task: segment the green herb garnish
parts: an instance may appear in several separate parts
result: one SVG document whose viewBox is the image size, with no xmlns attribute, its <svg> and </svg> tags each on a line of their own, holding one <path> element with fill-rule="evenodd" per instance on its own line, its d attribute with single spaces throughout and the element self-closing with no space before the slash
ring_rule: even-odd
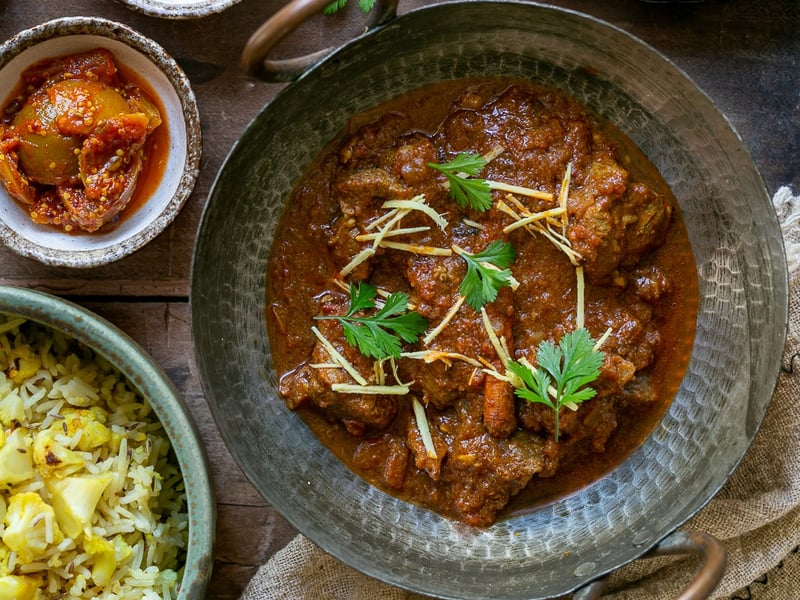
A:
<svg viewBox="0 0 800 600">
<path fill-rule="evenodd" d="M 323 14 L 330 15 L 335 13 L 344 8 L 347 4 L 347 0 L 334 0 L 323 9 Z M 358 5 L 363 13 L 369 13 L 375 5 L 376 0 L 358 0 Z"/>
<path fill-rule="evenodd" d="M 335 319 L 341 323 L 347 342 L 366 356 L 378 359 L 390 357 L 399 358 L 401 350 L 401 340 L 408 343 L 416 342 L 419 336 L 426 328 L 428 323 L 421 315 L 413 311 L 408 311 L 408 293 L 398 292 L 388 295 L 382 307 L 375 313 L 369 316 L 355 316 L 358 312 L 377 308 L 375 301 L 378 292 L 374 286 L 363 282 L 357 285 L 350 283 L 350 300 L 348 312 L 342 316 L 317 316 L 316 319 Z"/>
<path fill-rule="evenodd" d="M 586 329 L 581 328 L 564 335 L 556 346 L 550 341 L 543 342 L 538 346 L 536 357 L 538 367 L 534 368 L 527 362 L 508 361 L 507 369 L 521 380 L 523 387 L 518 387 L 515 391 L 516 395 L 530 402 L 544 403 L 555 411 L 554 439 L 557 443 L 559 436 L 559 410 L 565 406 L 575 410 L 578 404 L 595 396 L 596 390 L 586 385 L 598 378 L 603 360 L 603 353 L 595 348 L 595 344 Z"/>
<path fill-rule="evenodd" d="M 511 286 L 514 281 L 511 272 L 508 268 L 514 261 L 516 257 L 516 251 L 511 244 L 496 239 L 482 252 L 475 254 L 471 254 L 456 246 L 453 247 L 454 251 L 467 262 L 467 272 L 461 284 L 459 291 L 469 305 L 477 311 L 485 304 L 492 302 L 496 299 L 499 289 L 505 286 Z"/>
<path fill-rule="evenodd" d="M 482 212 L 488 210 L 492 205 L 491 191 L 487 181 L 476 177 L 487 164 L 487 160 L 480 155 L 473 152 L 461 153 L 453 160 L 447 163 L 428 163 L 429 167 L 439 170 L 445 175 L 449 184 L 449 190 L 450 194 L 462 208 L 471 208 Z"/>
</svg>

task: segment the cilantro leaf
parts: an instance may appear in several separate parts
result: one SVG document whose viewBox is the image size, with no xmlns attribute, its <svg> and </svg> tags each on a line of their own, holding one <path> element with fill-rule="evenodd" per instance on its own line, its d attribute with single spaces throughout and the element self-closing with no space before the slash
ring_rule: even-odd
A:
<svg viewBox="0 0 800 600">
<path fill-rule="evenodd" d="M 342 9 L 346 6 L 347 0 L 333 0 L 331 3 L 324 7 L 323 14 L 327 15 L 331 15 L 337 12 Z"/>
<path fill-rule="evenodd" d="M 375 308 L 375 299 L 377 295 L 377 291 L 375 287 L 369 284 L 363 283 L 359 283 L 356 287 L 352 282 L 349 287 L 350 293 L 350 301 L 348 311 L 344 317 L 352 317 L 357 311 L 368 309 Z"/>
<path fill-rule="evenodd" d="M 334 0 L 323 9 L 323 14 L 327 15 L 331 15 L 343 9 L 347 5 L 347 0 Z M 375 4 L 376 0 L 358 0 L 358 6 L 365 14 L 371 11 Z"/>
<path fill-rule="evenodd" d="M 515 390 L 516 395 L 530 402 L 542 403 L 553 409 L 555 413 L 554 439 L 557 443 L 559 436 L 559 410 L 566 405 L 573 408 L 578 404 L 595 396 L 597 390 L 586 386 L 599 377 L 604 354 L 594 348 L 594 342 L 584 327 L 564 335 L 557 346 L 548 340 L 538 345 L 536 359 L 539 366 L 534 369 L 528 364 L 509 360 L 506 366 L 511 373 L 517 376 L 523 385 Z"/>
<path fill-rule="evenodd" d="M 555 409 L 556 405 L 547 390 L 551 386 L 552 381 L 548 373 L 542 369 L 533 369 L 526 365 L 515 361 L 509 361 L 506 366 L 509 371 L 515 375 L 522 381 L 523 385 L 515 390 L 516 395 L 530 402 L 537 402 L 545 404 L 551 408 Z"/>
<path fill-rule="evenodd" d="M 486 159 L 476 153 L 468 152 L 457 155 L 455 159 L 447 163 L 428 163 L 429 167 L 436 169 L 444 174 L 449 184 L 450 194 L 462 208 L 470 208 L 483 212 L 492 207 L 492 199 L 489 184 L 483 179 L 475 178 L 487 164 Z"/>
<path fill-rule="evenodd" d="M 464 152 L 457 155 L 455 159 L 447 163 L 429 163 L 429 166 L 443 171 L 462 172 L 469 176 L 477 176 L 480 172 L 486 166 L 487 162 L 481 155 L 473 152 Z"/>
<path fill-rule="evenodd" d="M 341 316 L 319 316 L 314 318 L 322 320 L 335 319 L 342 325 L 347 342 L 366 356 L 378 359 L 400 356 L 401 342 L 414 343 L 426 328 L 428 324 L 426 320 L 416 312 L 408 311 L 408 294 L 400 292 L 390 294 L 380 309 L 370 316 L 356 316 L 359 312 L 377 308 L 375 301 L 378 292 L 374 286 L 362 282 L 357 285 L 350 283 L 350 301 L 347 313 Z"/>
<path fill-rule="evenodd" d="M 510 286 L 512 279 L 511 272 L 508 268 L 514 261 L 516 257 L 515 249 L 511 244 L 499 240 L 495 240 L 483 251 L 474 255 L 457 248 L 456 252 L 467 262 L 467 272 L 460 286 L 459 290 L 471 307 L 478 311 L 484 304 L 492 302 L 496 299 L 499 289 L 506 286 Z"/>
</svg>

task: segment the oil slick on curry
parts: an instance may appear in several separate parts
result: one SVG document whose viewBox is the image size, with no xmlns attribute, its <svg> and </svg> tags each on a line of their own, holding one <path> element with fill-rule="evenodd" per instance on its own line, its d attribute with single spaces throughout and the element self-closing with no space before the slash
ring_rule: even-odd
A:
<svg viewBox="0 0 800 600">
<path fill-rule="evenodd" d="M 0 115 L 0 180 L 9 194 L 27 211 L 34 222 L 54 227 L 69 233 L 107 231 L 118 223 L 124 212 L 133 210 L 160 179 L 168 146 L 166 126 L 162 126 L 163 112 L 154 96 L 105 49 L 98 49 L 44 60 L 29 67 L 21 74 L 21 80 L 3 106 Z"/>
<path fill-rule="evenodd" d="M 489 78 L 448 82 L 414 91 L 355 117 L 296 185 L 275 234 L 268 267 L 267 316 L 272 351 L 285 404 L 298 412 L 320 440 L 353 471 L 385 491 L 473 526 L 487 526 L 503 516 L 573 492 L 609 472 L 647 437 L 673 399 L 688 363 L 695 330 L 697 278 L 692 252 L 677 203 L 660 175 L 628 138 L 562 92 L 523 81 Z"/>
</svg>

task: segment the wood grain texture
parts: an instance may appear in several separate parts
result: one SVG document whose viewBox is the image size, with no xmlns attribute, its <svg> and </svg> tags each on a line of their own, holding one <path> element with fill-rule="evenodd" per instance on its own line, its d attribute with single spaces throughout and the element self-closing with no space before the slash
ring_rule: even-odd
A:
<svg viewBox="0 0 800 600">
<path fill-rule="evenodd" d="M 207 195 L 229 150 L 249 122 L 284 86 L 248 78 L 239 67 L 239 56 L 250 33 L 280 6 L 284 0 L 245 0 L 221 14 L 192 21 L 169 21 L 140 15 L 111 0 L 62 0 L 53 3 L 34 0 L 0 0 L 0 39 L 6 39 L 25 28 L 62 16 L 96 15 L 127 24 L 162 45 L 186 71 L 197 97 L 203 134 L 201 173 L 194 191 L 176 221 L 146 247 L 117 263 L 85 271 L 47 267 L 0 248 L 0 284 L 35 288 L 72 299 L 103 315 L 137 340 L 159 362 L 184 395 L 207 447 L 218 504 L 217 553 L 209 598 L 236 599 L 256 569 L 297 532 L 270 507 L 247 480 L 228 451 L 212 419 L 197 376 L 190 337 L 188 300 L 193 242 Z M 702 88 L 737 129 L 772 194 L 783 184 L 800 185 L 800 4 L 793 0 L 708 0 L 700 3 L 644 2 L 636 0 L 564 0 L 551 3 L 599 17 L 637 36 L 667 56 Z M 313 19 L 275 50 L 276 57 L 290 56 L 340 44 L 359 31 L 363 18 L 351 7 L 341 17 Z M 400 14 L 429 3 L 425 0 L 403 0 Z"/>
</svg>

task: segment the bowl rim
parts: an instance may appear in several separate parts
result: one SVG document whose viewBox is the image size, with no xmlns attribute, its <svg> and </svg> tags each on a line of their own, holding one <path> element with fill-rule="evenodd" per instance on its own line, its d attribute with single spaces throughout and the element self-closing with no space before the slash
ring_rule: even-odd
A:
<svg viewBox="0 0 800 600">
<path fill-rule="evenodd" d="M 186 155 L 178 177 L 175 192 L 160 211 L 140 230 L 110 246 L 75 250 L 57 249 L 24 237 L 0 218 L 0 238 L 8 248 L 20 255 L 55 267 L 88 268 L 108 264 L 135 252 L 157 237 L 178 215 L 193 191 L 199 175 L 202 146 L 202 136 L 197 101 L 187 76 L 172 56 L 158 43 L 124 24 L 100 17 L 72 16 L 53 19 L 21 31 L 0 44 L 0 72 L 14 59 L 36 45 L 58 38 L 91 36 L 106 38 L 113 42 L 127 46 L 147 60 L 165 76 L 178 98 L 186 137 Z"/>
<path fill-rule="evenodd" d="M 178 460 L 186 491 L 189 522 L 189 534 L 183 576 L 178 599 L 203 598 L 213 565 L 216 530 L 216 505 L 207 453 L 198 429 L 182 396 L 172 381 L 150 355 L 127 334 L 98 314 L 72 302 L 45 292 L 13 286 L 0 285 L 0 312 L 9 315 L 20 316 L 65 334 L 87 346 L 102 356 L 127 379 L 150 405 L 163 425 Z M 186 581 L 191 581 L 188 587 L 182 584 Z"/>
<path fill-rule="evenodd" d="M 116 1 L 135 11 L 151 16 L 169 19 L 196 19 L 220 13 L 242 1 L 240 0 L 181 0 L 177 2 L 168 0 L 118 0 Z"/>
</svg>

